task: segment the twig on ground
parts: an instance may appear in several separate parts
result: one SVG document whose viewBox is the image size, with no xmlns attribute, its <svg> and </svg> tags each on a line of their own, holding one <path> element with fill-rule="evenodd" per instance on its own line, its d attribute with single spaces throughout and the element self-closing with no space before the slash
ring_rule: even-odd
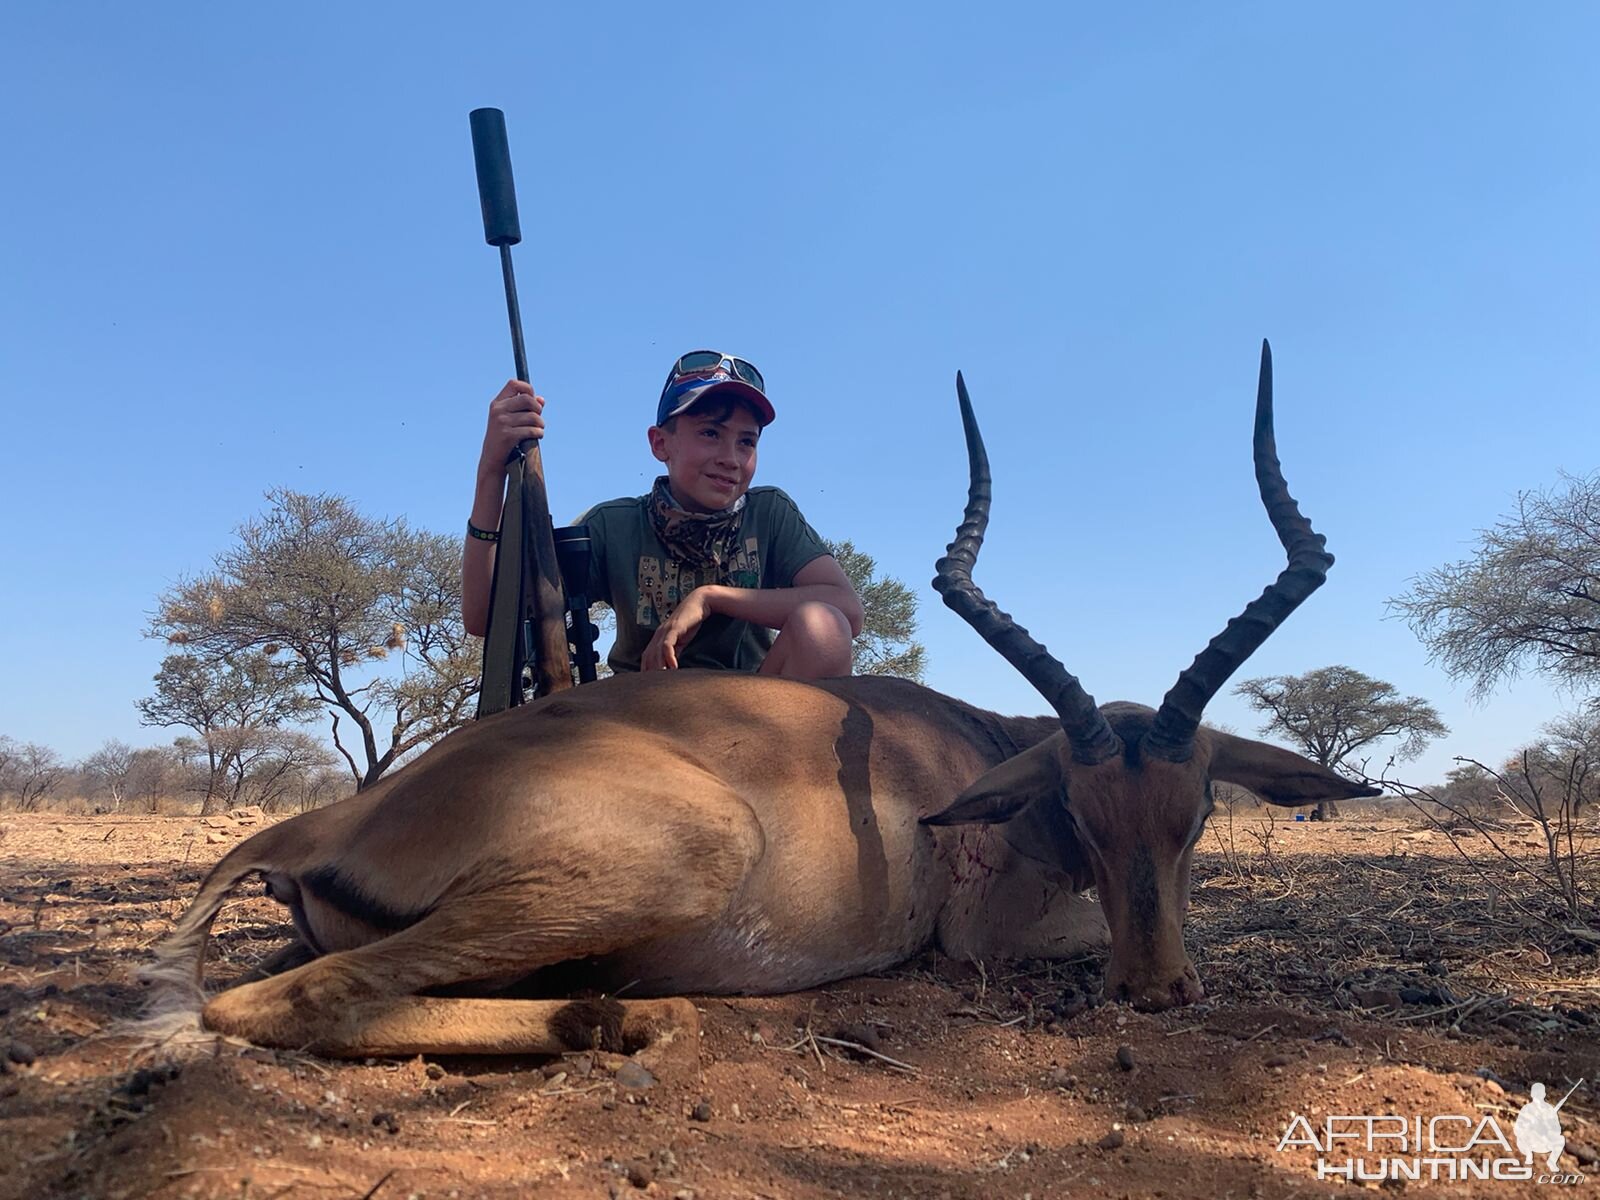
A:
<svg viewBox="0 0 1600 1200">
<path fill-rule="evenodd" d="M 812 1034 L 813 1041 L 848 1049 L 881 1061 L 890 1066 L 914 1075 L 921 1074 L 918 1068 L 871 1049 L 857 1042 L 844 1039 Z"/>
</svg>

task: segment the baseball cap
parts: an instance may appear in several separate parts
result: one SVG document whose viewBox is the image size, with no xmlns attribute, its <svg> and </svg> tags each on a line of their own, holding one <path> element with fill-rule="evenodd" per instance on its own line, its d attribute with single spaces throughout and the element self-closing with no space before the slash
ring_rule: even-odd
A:
<svg viewBox="0 0 1600 1200">
<path fill-rule="evenodd" d="M 760 424 L 764 426 L 774 421 L 775 412 L 764 391 L 764 381 L 759 371 L 746 360 L 716 351 L 700 350 L 686 353 L 674 363 L 660 397 L 655 424 L 659 426 L 714 394 L 743 401 L 753 409 Z"/>
</svg>

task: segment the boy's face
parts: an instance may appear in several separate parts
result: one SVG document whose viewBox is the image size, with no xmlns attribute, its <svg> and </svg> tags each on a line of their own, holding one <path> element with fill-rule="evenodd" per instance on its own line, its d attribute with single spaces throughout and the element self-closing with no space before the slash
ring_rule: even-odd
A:
<svg viewBox="0 0 1600 1200">
<path fill-rule="evenodd" d="M 730 507 L 748 490 L 757 465 L 757 444 L 762 430 L 753 413 L 742 404 L 735 404 L 726 415 L 689 412 L 676 417 L 670 430 L 662 426 L 649 427 L 648 436 L 654 457 L 665 464 L 673 496 L 685 509 L 697 512 L 714 512 Z"/>
</svg>

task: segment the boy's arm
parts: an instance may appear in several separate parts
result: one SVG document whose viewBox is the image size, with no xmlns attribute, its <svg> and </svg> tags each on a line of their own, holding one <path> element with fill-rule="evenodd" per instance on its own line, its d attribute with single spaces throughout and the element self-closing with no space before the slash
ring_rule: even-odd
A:
<svg viewBox="0 0 1600 1200">
<path fill-rule="evenodd" d="M 480 637 L 486 636 L 497 549 L 497 543 L 472 536 L 469 531 L 465 536 L 462 571 L 462 613 L 467 634 Z M 476 528 L 492 532 L 498 530 L 502 514 L 505 468 L 485 470 L 480 462 L 475 493 L 469 521 Z"/>
<path fill-rule="evenodd" d="M 853 637 L 860 634 L 864 619 L 864 608 L 844 572 L 833 556 L 823 555 L 813 560 L 796 573 L 792 587 L 753 589 L 709 584 L 695 590 L 690 596 L 700 596 L 708 614 L 715 613 L 780 630 L 788 617 L 800 603 L 818 601 L 832 605 L 846 617 Z"/>
<path fill-rule="evenodd" d="M 497 531 L 501 521 L 507 464 L 512 451 L 523 440 L 542 438 L 545 429 L 542 413 L 545 398 L 536 396 L 528 383 L 510 379 L 491 402 L 477 474 L 475 493 L 469 523 L 482 531 Z M 462 612 L 466 632 L 474 636 L 486 636 L 497 546 L 495 542 L 466 534 L 463 555 Z"/>
<path fill-rule="evenodd" d="M 846 618 L 853 637 L 859 635 L 865 618 L 862 604 L 842 569 L 834 558 L 824 554 L 807 563 L 795 576 L 793 587 L 753 589 L 707 584 L 692 590 L 658 628 L 641 658 L 641 670 L 678 667 L 677 651 L 689 642 L 707 617 L 715 613 L 780 630 L 799 604 L 817 600 L 837 608 Z"/>
</svg>

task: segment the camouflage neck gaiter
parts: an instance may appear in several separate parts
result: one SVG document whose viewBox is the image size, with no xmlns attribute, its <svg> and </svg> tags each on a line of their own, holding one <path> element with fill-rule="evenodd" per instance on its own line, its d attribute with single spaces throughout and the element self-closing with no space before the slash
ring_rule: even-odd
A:
<svg viewBox="0 0 1600 1200">
<path fill-rule="evenodd" d="M 712 569 L 721 582 L 737 547 L 745 502 L 744 495 L 730 508 L 712 513 L 695 513 L 682 508 L 670 494 L 667 477 L 661 476 L 655 481 L 648 500 L 648 509 L 654 531 L 668 552 L 685 564 L 700 569 Z"/>
</svg>

